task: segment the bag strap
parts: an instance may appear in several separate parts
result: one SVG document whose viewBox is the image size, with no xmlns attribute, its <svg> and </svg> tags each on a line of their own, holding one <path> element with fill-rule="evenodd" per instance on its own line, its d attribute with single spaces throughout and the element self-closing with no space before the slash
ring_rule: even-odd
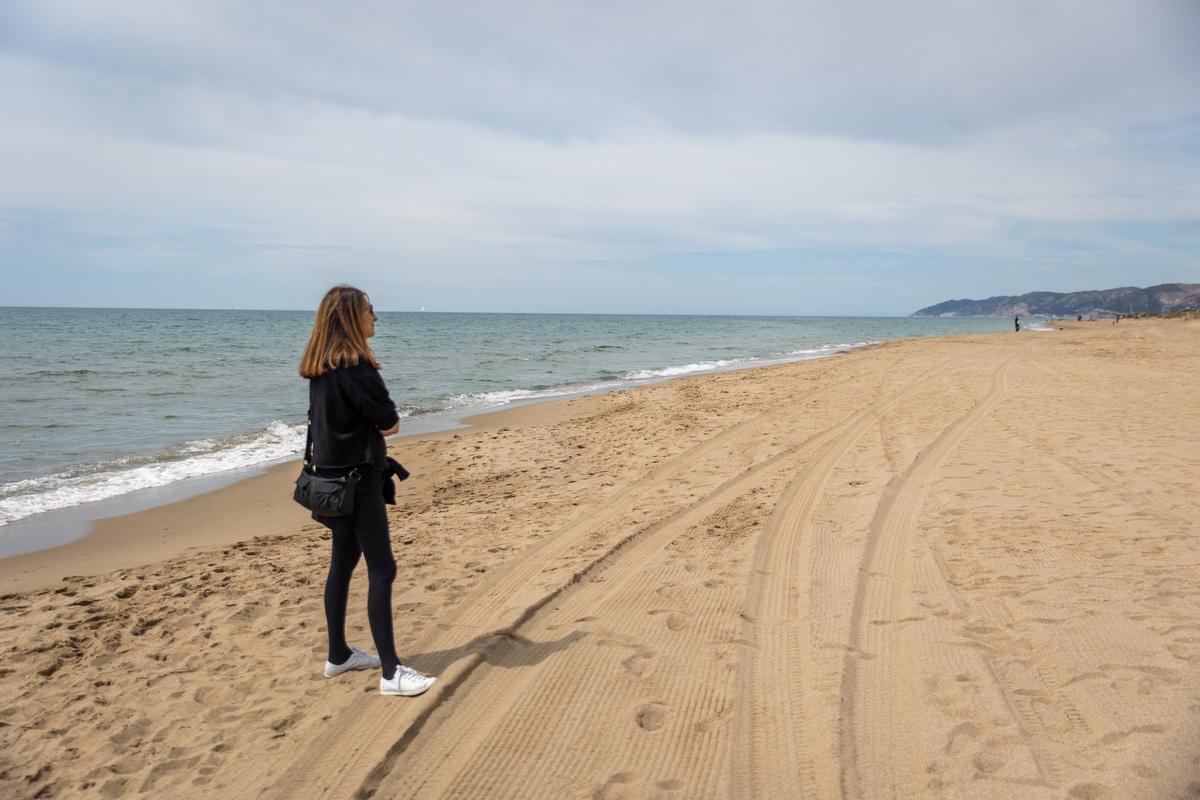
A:
<svg viewBox="0 0 1200 800">
<path fill-rule="evenodd" d="M 313 442 L 312 435 L 311 408 L 308 411 L 308 422 L 306 440 L 306 444 L 304 456 L 305 466 L 312 467 L 312 446 Z"/>
</svg>

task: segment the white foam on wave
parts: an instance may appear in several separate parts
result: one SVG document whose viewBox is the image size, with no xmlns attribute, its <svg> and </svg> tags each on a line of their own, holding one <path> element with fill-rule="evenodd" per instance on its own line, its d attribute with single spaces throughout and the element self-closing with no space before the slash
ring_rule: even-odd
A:
<svg viewBox="0 0 1200 800">
<path fill-rule="evenodd" d="M 619 387 L 624 382 L 598 382 L 579 385 L 557 387 L 537 390 L 510 390 L 452 395 L 447 401 L 447 410 L 457 412 L 493 408 L 520 401 L 549 399 Z"/>
<path fill-rule="evenodd" d="M 628 380 L 643 380 L 667 377 L 675 377 L 702 372 L 712 371 L 749 362 L 751 359 L 721 359 L 717 360 L 706 361 L 655 369 L 638 370 L 625 373 L 623 377 Z"/>
<path fill-rule="evenodd" d="M 753 358 L 719 359 L 665 367 L 658 369 L 650 369 L 627 372 L 622 376 L 628 381 L 639 381 L 675 377 L 698 373 L 718 371 L 747 367 L 772 365 L 800 361 L 843 352 L 879 343 L 875 341 L 860 341 L 862 342 L 832 344 L 811 348 L 795 350 L 778 356 Z"/>
<path fill-rule="evenodd" d="M 110 498 L 137 490 L 162 486 L 182 479 L 213 474 L 254 465 L 298 454 L 303 450 L 306 436 L 305 425 L 291 426 L 276 420 L 263 431 L 234 437 L 190 441 L 139 464 L 128 466 L 133 459 L 126 458 L 98 464 L 92 464 L 46 476 L 0 485 L 0 526 L 39 513 Z"/>
</svg>

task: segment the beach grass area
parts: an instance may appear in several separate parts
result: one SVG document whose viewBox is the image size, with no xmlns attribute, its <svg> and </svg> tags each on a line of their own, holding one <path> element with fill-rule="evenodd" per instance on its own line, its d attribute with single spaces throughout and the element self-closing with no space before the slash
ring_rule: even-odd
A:
<svg viewBox="0 0 1200 800">
<path fill-rule="evenodd" d="M 392 440 L 392 453 L 413 472 L 389 512 L 398 567 L 394 598 L 398 650 L 407 664 L 441 677 L 429 693 L 413 699 L 378 696 L 376 674 L 357 671 L 326 681 L 322 596 L 330 536 L 290 501 L 293 463 L 210 494 L 106 522 L 81 541 L 0 561 L 0 797 L 763 798 L 1185 798 L 1200 792 L 1200 320 L 1128 320 L 1054 324 L 1054 330 L 896 341 L 825 359 L 682 379 L 489 414 L 468 430 Z M 368 649 L 365 567 L 359 565 L 347 624 L 352 643 Z"/>
</svg>

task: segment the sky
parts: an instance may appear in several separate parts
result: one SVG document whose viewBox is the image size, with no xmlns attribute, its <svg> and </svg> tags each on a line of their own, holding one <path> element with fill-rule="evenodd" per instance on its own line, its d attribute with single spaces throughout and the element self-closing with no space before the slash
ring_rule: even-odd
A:
<svg viewBox="0 0 1200 800">
<path fill-rule="evenodd" d="M 311 309 L 334 282 L 359 285 L 381 310 L 624 313 L 902 315 L 944 299 L 1200 281 L 1200 3 L 1195 0 L 890 0 L 886 2 L 563 2 L 380 3 L 3 0 L 0 11 L 0 305 Z"/>
</svg>

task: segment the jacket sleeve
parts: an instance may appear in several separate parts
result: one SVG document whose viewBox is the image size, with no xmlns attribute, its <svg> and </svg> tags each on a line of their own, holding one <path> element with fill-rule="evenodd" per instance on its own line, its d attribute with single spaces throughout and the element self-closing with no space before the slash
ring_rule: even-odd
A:
<svg viewBox="0 0 1200 800">
<path fill-rule="evenodd" d="M 363 361 L 357 367 L 346 370 L 345 378 L 348 398 L 355 409 L 379 429 L 388 429 L 395 425 L 399 420 L 395 404 L 391 399 L 385 384 L 377 369 Z"/>
</svg>

